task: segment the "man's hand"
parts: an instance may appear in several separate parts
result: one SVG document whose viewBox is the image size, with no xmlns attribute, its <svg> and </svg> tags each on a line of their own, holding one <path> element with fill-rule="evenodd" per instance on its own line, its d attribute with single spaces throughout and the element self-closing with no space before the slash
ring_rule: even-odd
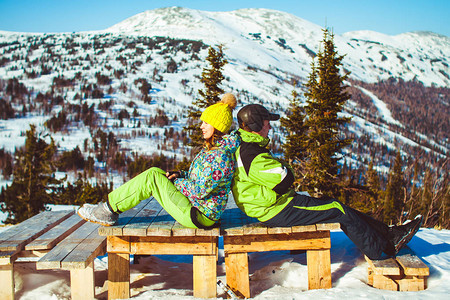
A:
<svg viewBox="0 0 450 300">
<path fill-rule="evenodd" d="M 166 177 L 172 182 L 177 178 L 179 178 L 181 173 L 178 171 L 167 171 L 166 173 Z"/>
</svg>

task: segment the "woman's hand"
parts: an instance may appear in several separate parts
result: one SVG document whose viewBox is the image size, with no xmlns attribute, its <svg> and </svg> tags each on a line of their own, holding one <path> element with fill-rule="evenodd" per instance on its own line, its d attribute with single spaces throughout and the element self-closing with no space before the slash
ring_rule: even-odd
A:
<svg viewBox="0 0 450 300">
<path fill-rule="evenodd" d="M 167 171 L 166 173 L 166 177 L 172 182 L 177 178 L 179 178 L 181 174 L 179 171 Z"/>
</svg>

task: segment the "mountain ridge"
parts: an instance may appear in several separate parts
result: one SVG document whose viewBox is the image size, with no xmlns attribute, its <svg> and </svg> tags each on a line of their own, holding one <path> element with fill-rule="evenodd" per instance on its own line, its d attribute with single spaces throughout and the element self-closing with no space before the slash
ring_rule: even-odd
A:
<svg viewBox="0 0 450 300">
<path fill-rule="evenodd" d="M 208 44 L 223 44 L 228 49 L 227 54 L 231 59 L 247 59 L 248 63 L 268 68 L 278 64 L 290 65 L 293 61 L 295 65 L 284 67 L 290 71 L 304 77 L 309 73 L 310 57 L 302 44 L 317 54 L 322 36 L 322 27 L 288 13 L 267 9 L 241 9 L 229 12 L 207 12 L 179 7 L 168 7 L 140 13 L 102 31 L 131 35 L 162 36 L 200 40 Z M 354 31 L 334 36 L 338 53 L 347 54 L 343 61 L 344 67 L 351 72 L 356 79 L 372 82 L 391 77 L 396 77 L 411 80 L 415 78 L 428 86 L 434 84 L 440 86 L 450 87 L 450 75 L 448 69 L 450 62 L 450 37 L 428 32 L 408 32 L 393 36 L 371 31 Z M 243 45 L 252 50 L 249 56 L 241 58 L 236 48 Z M 261 64 L 255 60 L 259 57 L 267 63 Z M 279 51 L 281 46 L 286 51 Z M 442 47 L 440 51 L 435 47 Z M 357 43 L 368 43 L 362 45 Z"/>
<path fill-rule="evenodd" d="M 250 8 L 224 12 L 211 12 L 179 7 L 167 7 L 148 10 L 130 17 L 104 30 L 80 32 L 87 34 L 104 34 L 109 33 L 127 35 L 155 37 L 162 36 L 178 39 L 200 40 L 209 45 L 221 44 L 225 46 L 227 58 L 231 61 L 236 61 L 265 69 L 280 68 L 304 78 L 309 74 L 311 59 L 318 51 L 322 35 L 322 27 L 289 13 L 270 9 L 258 8 Z M 433 85 L 450 87 L 450 37 L 427 31 L 416 31 L 403 33 L 393 36 L 373 31 L 359 30 L 334 36 L 337 52 L 344 55 L 343 66 L 350 74 L 351 78 L 373 83 L 393 77 L 408 80 L 418 80 L 429 86 Z M 8 36 L 16 33 L 0 31 L 1 35 Z"/>
</svg>

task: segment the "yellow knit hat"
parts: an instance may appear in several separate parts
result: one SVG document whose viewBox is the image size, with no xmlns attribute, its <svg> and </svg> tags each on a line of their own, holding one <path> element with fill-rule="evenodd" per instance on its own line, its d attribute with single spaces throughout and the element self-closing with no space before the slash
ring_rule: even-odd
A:
<svg viewBox="0 0 450 300">
<path fill-rule="evenodd" d="M 233 121 L 232 111 L 236 106 L 237 102 L 235 96 L 230 93 L 225 93 L 220 102 L 210 106 L 205 109 L 200 118 L 203 121 L 211 125 L 216 129 L 223 133 L 227 133 L 229 131 Z"/>
</svg>

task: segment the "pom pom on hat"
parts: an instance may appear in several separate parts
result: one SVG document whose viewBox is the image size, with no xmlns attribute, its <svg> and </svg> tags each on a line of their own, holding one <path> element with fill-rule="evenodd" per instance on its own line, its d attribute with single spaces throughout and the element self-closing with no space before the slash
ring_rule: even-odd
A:
<svg viewBox="0 0 450 300">
<path fill-rule="evenodd" d="M 226 133 L 230 130 L 232 122 L 233 122 L 232 111 L 237 105 L 237 101 L 234 95 L 230 93 L 225 93 L 222 97 L 221 101 L 217 103 L 206 108 L 199 119 L 211 125 L 216 129 L 223 133 Z"/>
<path fill-rule="evenodd" d="M 237 101 L 234 95 L 230 93 L 225 93 L 227 94 L 224 94 L 220 102 L 227 104 L 230 108 L 232 110 L 236 107 L 237 103 Z"/>
</svg>

